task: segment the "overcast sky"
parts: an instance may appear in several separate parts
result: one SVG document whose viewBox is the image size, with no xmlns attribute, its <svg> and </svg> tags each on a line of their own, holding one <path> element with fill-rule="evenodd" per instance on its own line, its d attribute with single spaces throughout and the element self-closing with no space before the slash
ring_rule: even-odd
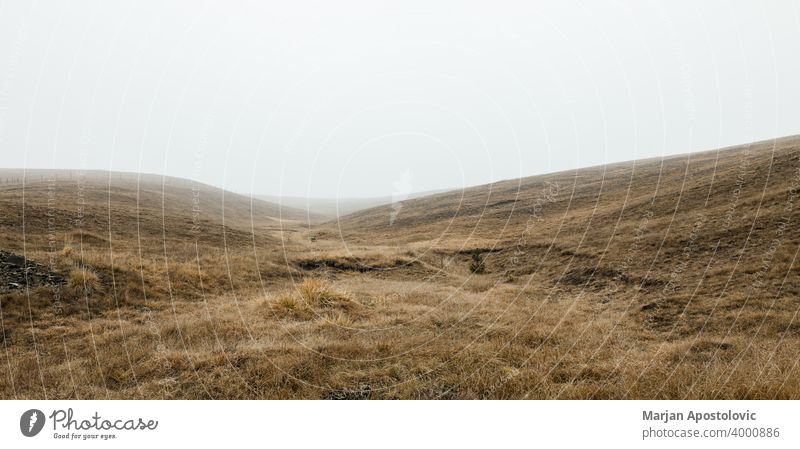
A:
<svg viewBox="0 0 800 449">
<path fill-rule="evenodd" d="M 167 174 L 194 179 L 240 192 L 319 197 L 369 197 L 465 186 L 616 161 L 681 153 L 800 133 L 800 5 L 791 1 L 594 1 L 508 2 L 364 1 L 275 2 L 61 1 L 0 0 L 0 167 L 103 169 Z"/>
</svg>

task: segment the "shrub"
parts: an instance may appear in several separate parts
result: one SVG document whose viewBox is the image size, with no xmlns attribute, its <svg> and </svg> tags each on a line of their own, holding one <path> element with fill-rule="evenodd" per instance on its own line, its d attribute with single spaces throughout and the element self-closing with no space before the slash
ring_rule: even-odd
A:
<svg viewBox="0 0 800 449">
<path fill-rule="evenodd" d="M 478 250 L 474 250 L 472 253 L 472 260 L 470 264 L 470 271 L 475 274 L 483 274 L 485 271 L 485 259 L 483 254 Z"/>
</svg>

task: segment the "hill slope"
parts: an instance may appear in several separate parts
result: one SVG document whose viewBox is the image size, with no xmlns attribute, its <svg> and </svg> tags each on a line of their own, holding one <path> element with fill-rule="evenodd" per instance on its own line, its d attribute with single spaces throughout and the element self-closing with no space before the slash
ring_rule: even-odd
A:
<svg viewBox="0 0 800 449">
<path fill-rule="evenodd" d="M 4 351 L 0 353 L 0 398 L 661 398 L 800 398 L 800 285 L 796 260 L 800 238 L 796 203 L 800 182 L 800 138 L 794 137 L 716 151 L 590 168 L 492 184 L 361 211 L 334 221 L 308 224 L 306 214 L 208 188 L 119 179 L 65 179 L 0 185 L 0 329 Z"/>
<path fill-rule="evenodd" d="M 391 246 L 413 246 L 418 252 L 466 258 L 466 252 L 482 260 L 482 275 L 553 285 L 552 294 L 563 289 L 601 291 L 610 298 L 624 291 L 637 302 L 635 313 L 646 327 L 687 335 L 714 328 L 747 332 L 757 330 L 779 303 L 793 311 L 794 298 L 800 297 L 800 277 L 795 258 L 800 237 L 797 215 L 800 180 L 800 137 L 791 137 L 719 150 L 603 166 L 502 182 L 403 202 L 398 214 L 392 207 L 380 207 L 352 214 L 321 229 L 320 235 L 340 236 L 344 247 L 355 247 L 366 242 Z M 788 319 L 775 329 L 798 329 L 797 321 Z"/>
<path fill-rule="evenodd" d="M 256 284 L 261 279 L 252 260 L 255 254 L 274 253 L 277 261 L 294 228 L 310 219 L 319 219 L 305 212 L 246 197 L 183 179 L 125 173 L 0 169 L 0 249 L 17 257 L 27 257 L 29 264 L 38 263 L 64 279 L 74 270 L 89 270 L 99 283 L 95 296 L 103 296 L 103 306 L 89 308 L 98 312 L 122 302 L 140 304 L 168 296 L 191 297 L 204 292 L 214 292 L 232 282 L 231 267 L 219 263 L 226 253 L 230 260 L 247 256 L 252 258 L 241 264 L 240 276 Z M 0 287 L 0 292 L 9 290 L 10 281 Z M 25 285 L 25 279 L 17 277 L 15 284 Z M 30 287 L 37 287 L 35 280 L 29 280 Z"/>
</svg>

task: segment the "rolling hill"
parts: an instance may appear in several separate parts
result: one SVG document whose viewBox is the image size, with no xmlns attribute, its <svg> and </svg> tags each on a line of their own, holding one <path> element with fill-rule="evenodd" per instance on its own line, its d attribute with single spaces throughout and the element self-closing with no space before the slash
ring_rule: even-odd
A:
<svg viewBox="0 0 800 449">
<path fill-rule="evenodd" d="M 800 345 L 797 202 L 800 185 L 800 137 L 789 137 L 724 149 L 568 171 L 474 187 L 362 210 L 332 220 L 179 180 L 145 182 L 108 177 L 30 181 L 0 185 L 0 260 L 5 268 L 0 301 L 5 372 L 0 378 L 0 396 L 8 398 L 601 398 L 800 398 Z"/>
<path fill-rule="evenodd" d="M 543 274 L 558 287 L 573 286 L 581 289 L 602 290 L 612 285 L 624 283 L 641 302 L 643 319 L 649 325 L 693 333 L 714 326 L 732 325 L 740 331 L 752 330 L 764 324 L 757 318 L 741 321 L 743 312 L 765 317 L 761 299 L 792 302 L 800 293 L 798 269 L 794 261 L 800 239 L 800 226 L 796 225 L 797 193 L 800 182 L 800 139 L 793 137 L 724 149 L 660 159 L 637 161 L 502 182 L 405 202 L 392 223 L 392 207 L 380 207 L 352 214 L 320 232 L 342 236 L 343 247 L 361 244 L 411 245 L 429 252 L 453 255 L 475 251 L 485 258 L 485 273 L 524 278 Z M 657 297 L 634 292 L 646 286 L 665 286 Z M 718 306 L 737 310 L 738 320 L 719 311 Z"/>
</svg>

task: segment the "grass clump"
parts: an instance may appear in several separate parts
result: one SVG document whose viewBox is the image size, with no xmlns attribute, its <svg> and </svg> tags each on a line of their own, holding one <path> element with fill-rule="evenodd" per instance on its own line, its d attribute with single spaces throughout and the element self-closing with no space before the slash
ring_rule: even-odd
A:
<svg viewBox="0 0 800 449">
<path fill-rule="evenodd" d="M 72 270 L 68 277 L 68 285 L 73 288 L 83 288 L 89 291 L 94 291 L 100 288 L 100 277 L 93 271 L 84 267 L 80 267 Z"/>
<path fill-rule="evenodd" d="M 350 293 L 335 289 L 330 282 L 319 279 L 306 279 L 292 290 L 288 290 L 278 295 L 267 303 L 269 310 L 274 314 L 288 316 L 299 319 L 309 319 L 327 311 L 339 310 L 350 311 L 359 304 Z"/>
<path fill-rule="evenodd" d="M 350 293 L 337 291 L 328 281 L 317 279 L 306 279 L 301 284 L 296 287 L 296 293 L 302 301 L 312 307 L 317 307 L 328 308 L 337 307 L 348 308 L 356 303 Z"/>
</svg>

